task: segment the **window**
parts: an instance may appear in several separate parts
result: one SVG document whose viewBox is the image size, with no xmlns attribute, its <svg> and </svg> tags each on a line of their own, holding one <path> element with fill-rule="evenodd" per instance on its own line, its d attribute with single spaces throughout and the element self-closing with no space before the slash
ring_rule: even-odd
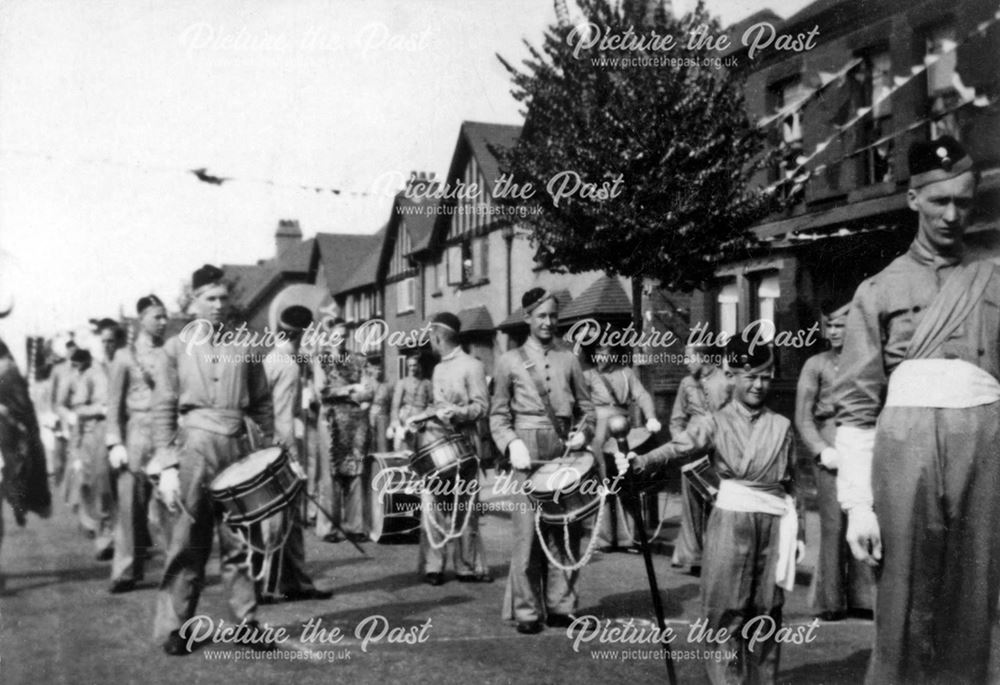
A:
<svg viewBox="0 0 1000 685">
<path fill-rule="evenodd" d="M 771 171 L 771 181 L 790 179 L 797 168 L 803 153 L 802 130 L 802 108 L 796 108 L 781 119 L 779 136 L 777 143 L 781 153 L 781 159 Z M 810 91 L 803 84 L 800 77 L 795 77 L 771 86 L 770 91 L 771 106 L 774 113 L 780 112 L 799 103 L 809 95 Z"/>
<path fill-rule="evenodd" d="M 894 181 L 892 159 L 894 148 L 893 140 L 879 142 L 884 137 L 892 133 L 892 113 L 891 98 L 887 97 L 892 88 L 891 58 L 888 50 L 882 49 L 865 56 L 861 73 L 863 88 L 861 99 L 862 106 L 872 107 L 872 116 L 864 120 L 861 144 L 866 148 L 861 155 L 862 173 L 863 183 L 867 185 Z"/>
<path fill-rule="evenodd" d="M 717 297 L 717 308 L 716 315 L 719 332 L 734 335 L 738 332 L 737 325 L 738 289 L 735 280 L 732 280 L 723 284 L 720 288 Z"/>
<path fill-rule="evenodd" d="M 399 381 L 406 377 L 406 369 L 407 357 L 401 355 L 397 359 L 397 376 L 396 380 Z"/>
<path fill-rule="evenodd" d="M 930 122 L 930 135 L 932 139 L 947 134 L 959 138 L 959 131 L 955 112 L 945 113 L 954 108 L 960 103 L 960 97 L 955 88 L 957 51 L 955 50 L 956 42 L 956 33 L 954 25 L 948 22 L 930 28 L 926 33 L 924 55 L 925 62 L 932 57 L 937 57 L 937 61 L 928 65 L 927 71 L 928 103 L 928 114 L 938 116 Z"/>
<path fill-rule="evenodd" d="M 411 277 L 397 282 L 396 286 L 397 304 L 397 314 L 412 312 L 415 308 L 415 278 Z"/>
<path fill-rule="evenodd" d="M 776 328 L 776 306 L 780 293 L 779 276 L 777 272 L 766 272 L 760 276 L 757 292 L 757 318 L 762 321 L 769 321 L 770 325 L 762 324 L 758 330 L 765 342 L 769 342 L 773 339 Z"/>
<path fill-rule="evenodd" d="M 446 284 L 446 254 L 443 254 L 440 260 L 433 265 L 433 292 L 437 294 L 442 292 Z"/>
<path fill-rule="evenodd" d="M 347 322 L 354 322 L 356 319 L 356 302 L 353 295 L 347 295 L 345 302 L 345 315 L 344 317 Z"/>
<path fill-rule="evenodd" d="M 407 256 L 411 249 L 411 241 L 410 236 L 404 221 L 400 220 L 398 228 L 391 266 L 389 275 L 395 275 L 403 273 L 411 269 L 410 261 Z"/>
<path fill-rule="evenodd" d="M 487 280 L 489 277 L 489 239 L 488 234 L 483 236 L 479 239 L 480 245 L 478 276 L 480 280 Z"/>
</svg>

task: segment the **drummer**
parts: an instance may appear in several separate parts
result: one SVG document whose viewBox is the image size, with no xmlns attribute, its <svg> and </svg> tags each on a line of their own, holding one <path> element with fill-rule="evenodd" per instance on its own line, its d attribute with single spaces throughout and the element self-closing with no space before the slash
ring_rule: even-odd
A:
<svg viewBox="0 0 1000 685">
<path fill-rule="evenodd" d="M 432 351 L 441 359 L 432 372 L 433 414 L 442 423 L 462 433 L 475 449 L 477 457 L 481 451 L 477 423 L 488 412 L 489 402 L 485 371 L 483 363 L 469 355 L 459 346 L 460 320 L 451 312 L 442 312 L 432 317 L 430 341 Z M 421 528 L 421 569 L 428 584 L 439 585 L 443 583 L 446 551 L 450 549 L 457 580 L 461 582 L 493 582 L 486 563 L 484 548 L 478 525 L 478 488 L 469 498 L 464 485 L 457 485 L 464 508 L 454 513 L 457 526 L 466 523 L 461 536 L 438 549 L 430 543 L 427 520 Z M 439 530 L 450 531 L 449 522 L 445 522 L 437 504 L 442 499 L 426 488 L 422 495 L 422 516 L 433 516 Z M 450 497 L 451 493 L 446 493 L 443 497 Z"/>
<path fill-rule="evenodd" d="M 405 425 L 408 418 L 420 414 L 431 405 L 433 400 L 431 384 L 423 375 L 420 359 L 416 356 L 411 356 L 406 359 L 406 367 L 407 375 L 398 382 L 395 387 L 390 411 L 391 427 L 393 435 L 395 450 L 404 449 Z"/>
<path fill-rule="evenodd" d="M 302 419 L 302 385 L 299 355 L 302 336 L 313 321 L 312 311 L 300 305 L 289 305 L 278 314 L 278 326 L 282 339 L 263 360 L 263 368 L 273 403 L 275 440 L 289 453 L 289 458 L 304 468 L 302 455 L 304 451 L 305 425 Z M 303 535 L 304 507 L 301 496 L 289 509 L 281 511 L 262 522 L 266 545 L 277 539 L 290 524 L 291 529 L 279 555 L 280 563 L 271 564 L 261 592 L 261 601 L 328 599 L 334 593 L 316 588 L 305 569 L 305 551 Z"/>
<path fill-rule="evenodd" d="M 707 523 L 701 581 L 703 608 L 708 629 L 721 637 L 717 649 L 741 653 L 732 661 L 706 660 L 707 675 L 713 684 L 737 682 L 776 682 L 780 645 L 773 637 L 781 627 L 784 592 L 793 590 L 796 564 L 804 555 L 804 533 L 801 500 L 796 503 L 794 431 L 790 421 L 766 407 L 774 365 L 770 348 L 751 348 L 737 337 L 726 347 L 726 365 L 735 373 L 734 399 L 716 413 L 695 416 L 684 431 L 670 442 L 642 456 L 616 454 L 617 469 L 623 473 L 631 460 L 633 471 L 655 470 L 671 460 L 708 453 L 721 479 L 718 496 Z M 748 648 L 743 627 L 758 616 L 771 617 L 769 637 Z M 728 648 L 736 640 L 739 650 Z"/>
<path fill-rule="evenodd" d="M 506 351 L 497 362 L 490 420 L 491 433 L 498 448 L 510 461 L 518 487 L 513 514 L 514 544 L 502 616 L 516 621 L 518 633 L 535 634 L 543 629 L 542 621 L 553 627 L 569 627 L 578 601 L 576 590 L 578 572 L 565 572 L 547 564 L 535 531 L 535 514 L 523 492 L 523 484 L 528 479 L 534 462 L 551 460 L 561 455 L 565 449 L 583 450 L 592 434 L 595 421 L 589 390 L 579 361 L 569 347 L 554 338 L 558 317 L 558 303 L 552 292 L 535 287 L 523 295 L 522 304 L 530 334 L 522 348 Z M 569 550 L 565 550 L 562 537 L 554 527 L 543 531 L 560 564 L 570 565 L 566 552 L 578 556 L 581 533 L 580 524 L 569 528 Z M 572 431 L 570 422 L 578 422 Z"/>
<path fill-rule="evenodd" d="M 205 578 L 205 569 L 212 547 L 214 526 L 218 529 L 221 557 L 221 573 L 229 599 L 229 607 L 237 622 L 244 621 L 252 635 L 247 646 L 267 651 L 275 646 L 260 637 L 254 580 L 250 577 L 245 546 L 241 539 L 215 516 L 207 487 L 217 474 L 250 452 L 246 420 L 252 418 L 268 443 L 274 421 L 270 396 L 261 365 L 248 360 L 249 349 L 233 344 L 215 344 L 215 335 L 226 328 L 230 310 L 229 289 L 219 268 L 207 264 L 193 273 L 191 309 L 198 318 L 179 335 L 165 342 L 163 363 L 157 367 L 152 403 L 153 434 L 155 450 L 153 471 L 158 471 L 158 493 L 172 516 L 164 525 L 172 527 L 164 572 L 157 597 L 154 633 L 168 655 L 187 655 L 187 640 L 180 635 L 180 627 L 194 615 Z"/>
</svg>

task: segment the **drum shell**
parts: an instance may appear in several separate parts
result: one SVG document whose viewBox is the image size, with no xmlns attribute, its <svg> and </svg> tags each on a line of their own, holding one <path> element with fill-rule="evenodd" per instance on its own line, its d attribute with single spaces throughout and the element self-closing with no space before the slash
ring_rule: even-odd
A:
<svg viewBox="0 0 1000 685">
<path fill-rule="evenodd" d="M 275 458 L 258 471 L 231 485 L 221 485 L 227 475 L 231 477 L 238 469 L 243 469 L 258 452 L 254 452 L 228 467 L 213 480 L 209 490 L 214 501 L 222 509 L 225 521 L 230 525 L 250 525 L 270 517 L 284 509 L 292 502 L 302 489 L 303 481 L 293 467 L 288 452 L 282 449 Z"/>
<path fill-rule="evenodd" d="M 459 474 L 464 478 L 472 478 L 478 469 L 478 458 L 471 441 L 462 433 L 454 431 L 447 432 L 428 428 L 417 435 L 416 450 L 410 458 L 410 468 L 420 478 L 452 479 Z"/>
<path fill-rule="evenodd" d="M 706 505 L 713 505 L 717 496 L 720 480 L 716 470 L 707 455 L 681 467 L 681 475 L 687 480 L 694 495 Z"/>
<path fill-rule="evenodd" d="M 527 494 L 530 500 L 536 504 L 542 521 L 549 524 L 567 524 L 579 521 L 595 513 L 601 504 L 601 484 L 596 465 L 589 451 L 582 451 L 552 461 L 538 468 L 529 478 L 532 485 Z M 566 465 L 570 465 L 570 470 L 562 469 Z"/>
<path fill-rule="evenodd" d="M 377 542 L 384 542 L 388 536 L 407 535 L 419 529 L 420 523 L 420 480 L 409 467 L 411 452 L 407 451 L 371 453 L 365 461 L 364 476 L 364 512 L 366 529 L 371 540 Z M 391 475 L 385 477 L 377 475 L 388 469 Z"/>
</svg>

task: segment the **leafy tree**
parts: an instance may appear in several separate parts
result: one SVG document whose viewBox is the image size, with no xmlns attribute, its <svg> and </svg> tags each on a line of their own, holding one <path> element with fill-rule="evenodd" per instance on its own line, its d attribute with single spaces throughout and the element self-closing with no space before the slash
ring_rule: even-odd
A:
<svg viewBox="0 0 1000 685">
<path fill-rule="evenodd" d="M 513 96 L 524 105 L 525 125 L 516 147 L 495 151 L 514 183 L 523 188 L 528 182 L 536 192 L 526 203 L 539 208 L 528 216 L 539 262 L 547 268 L 574 272 L 600 270 L 634 279 L 652 278 L 668 289 L 689 292 L 709 278 L 718 262 L 744 253 L 756 243 L 748 227 L 774 209 L 775 198 L 749 185 L 751 176 L 770 162 L 765 136 L 747 117 L 740 77 L 718 65 L 722 53 L 705 45 L 691 46 L 690 39 L 701 25 L 712 39 L 724 34 L 718 20 L 709 15 L 702 4 L 681 19 L 666 13 L 661 6 L 650 12 L 649 3 L 606 0 L 579 0 L 578 5 L 588 23 L 604 37 L 632 34 L 647 41 L 645 50 L 601 49 L 601 42 L 580 45 L 581 29 L 565 23 L 548 27 L 540 50 L 526 43 L 531 55 L 519 69 L 497 55 L 513 79 Z M 556 203 L 545 189 L 555 175 L 568 171 L 576 172 L 583 181 L 608 185 L 620 176 L 617 194 L 602 201 L 582 197 L 579 192 Z M 662 60 L 655 66 L 622 66 L 621 59 L 648 58 Z M 672 36 L 673 48 L 650 49 L 649 40 Z"/>
</svg>

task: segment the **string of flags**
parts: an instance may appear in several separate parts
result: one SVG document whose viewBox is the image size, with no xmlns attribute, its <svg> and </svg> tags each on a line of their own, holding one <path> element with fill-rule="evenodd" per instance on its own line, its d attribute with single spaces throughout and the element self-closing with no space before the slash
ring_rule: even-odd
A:
<svg viewBox="0 0 1000 685">
<path fill-rule="evenodd" d="M 180 173 L 193 175 L 197 181 L 214 186 L 221 186 L 229 182 L 262 184 L 277 188 L 286 188 L 318 193 L 328 193 L 335 196 L 348 197 L 371 197 L 374 192 L 326 186 L 281 182 L 268 178 L 256 178 L 233 175 L 223 175 L 209 171 L 207 167 L 191 168 L 125 162 L 109 158 L 70 157 L 35 151 L 6 148 L 0 150 L 0 157 L 11 155 L 39 158 L 54 162 L 61 161 L 131 169 L 147 173 Z"/>
<path fill-rule="evenodd" d="M 841 125 L 835 126 L 836 130 L 824 140 L 818 143 L 810 154 L 797 158 L 795 168 L 786 172 L 786 176 L 766 187 L 764 192 L 774 192 L 781 186 L 791 183 L 801 183 L 808 179 L 812 173 L 819 173 L 827 167 L 900 136 L 930 121 L 938 119 L 970 104 L 977 107 L 992 106 L 996 102 L 985 95 L 977 94 L 975 88 L 965 86 L 956 70 L 952 77 L 952 85 L 961 100 L 957 106 L 932 114 L 900 131 L 896 131 L 863 148 L 851 151 L 837 160 L 816 167 L 810 172 L 804 168 L 838 139 L 876 110 L 881 104 L 945 57 L 956 51 L 959 47 L 977 36 L 984 36 L 989 28 L 1000 20 L 1000 7 L 992 17 L 979 23 L 976 28 L 960 41 L 942 40 L 940 52 L 926 55 L 921 63 L 912 66 L 908 75 L 893 77 L 893 85 L 885 91 L 868 106 L 857 109 L 853 118 Z M 792 112 L 810 99 L 811 95 L 796 102 Z M 840 70 L 846 74 L 852 67 L 853 61 Z M 779 119 L 773 116 L 768 123 Z M 833 76 L 827 83 L 837 79 Z"/>
</svg>

